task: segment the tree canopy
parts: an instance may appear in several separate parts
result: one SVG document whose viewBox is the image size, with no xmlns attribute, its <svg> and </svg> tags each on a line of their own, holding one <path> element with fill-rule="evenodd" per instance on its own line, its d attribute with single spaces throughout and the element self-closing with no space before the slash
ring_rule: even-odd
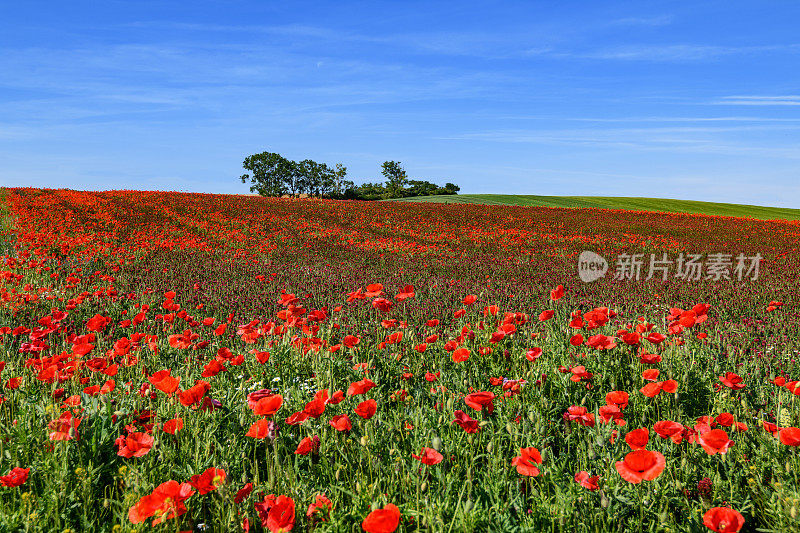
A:
<svg viewBox="0 0 800 533">
<path fill-rule="evenodd" d="M 243 163 L 243 168 L 248 172 L 240 176 L 242 183 L 251 182 L 250 191 L 265 196 L 274 196 L 306 194 L 310 196 L 349 199 L 373 200 L 434 195 L 457 194 L 460 189 L 456 184 L 447 183 L 442 187 L 423 180 L 409 180 L 406 172 L 398 161 L 385 161 L 380 168 L 386 183 L 373 183 L 367 182 L 357 186 L 351 181 L 346 179 L 348 168 L 338 162 L 332 169 L 326 164 L 307 159 L 298 162 L 287 159 L 279 154 L 266 151 L 248 156 Z"/>
</svg>

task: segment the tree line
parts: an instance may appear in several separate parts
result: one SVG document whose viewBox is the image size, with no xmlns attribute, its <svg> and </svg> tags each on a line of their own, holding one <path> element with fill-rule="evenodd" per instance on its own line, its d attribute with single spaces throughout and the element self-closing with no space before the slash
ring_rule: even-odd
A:
<svg viewBox="0 0 800 533">
<path fill-rule="evenodd" d="M 457 194 L 460 189 L 456 184 L 447 183 L 442 187 L 424 180 L 410 180 L 399 162 L 387 161 L 382 164 L 381 172 L 386 181 L 356 185 L 353 181 L 346 179 L 347 168 L 338 162 L 333 168 L 324 163 L 319 163 L 308 159 L 298 162 L 290 160 L 276 153 L 264 152 L 246 157 L 242 166 L 248 172 L 240 176 L 242 183 L 251 182 L 250 191 L 263 196 L 297 196 L 302 195 L 341 199 L 374 200 L 420 196 Z"/>
</svg>

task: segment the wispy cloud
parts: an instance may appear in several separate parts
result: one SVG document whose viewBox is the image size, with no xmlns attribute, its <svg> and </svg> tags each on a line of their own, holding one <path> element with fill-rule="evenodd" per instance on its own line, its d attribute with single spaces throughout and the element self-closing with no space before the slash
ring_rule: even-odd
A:
<svg viewBox="0 0 800 533">
<path fill-rule="evenodd" d="M 609 26 L 648 26 L 652 27 L 665 26 L 671 24 L 675 18 L 671 15 L 659 15 L 661 16 L 645 17 L 629 17 L 617 19 L 609 22 Z"/>
<path fill-rule="evenodd" d="M 796 106 L 800 105 L 800 95 L 767 96 L 761 95 L 740 95 L 738 96 L 729 96 L 723 97 L 718 100 L 713 102 L 713 104 L 720 105 L 759 106 Z"/>
<path fill-rule="evenodd" d="M 675 44 L 653 45 L 638 44 L 618 46 L 580 54 L 586 57 L 609 60 L 664 61 L 699 61 L 722 58 L 726 56 L 759 54 L 769 52 L 800 53 L 800 44 L 792 44 L 747 46 L 732 46 L 693 44 Z"/>
</svg>

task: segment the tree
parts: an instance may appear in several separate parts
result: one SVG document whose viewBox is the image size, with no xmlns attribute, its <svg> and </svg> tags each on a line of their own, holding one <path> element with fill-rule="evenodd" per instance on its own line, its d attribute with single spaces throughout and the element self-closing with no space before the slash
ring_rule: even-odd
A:
<svg viewBox="0 0 800 533">
<path fill-rule="evenodd" d="M 251 172 L 240 176 L 242 183 L 251 182 L 250 192 L 256 192 L 263 196 L 280 196 L 286 192 L 288 184 L 294 184 L 296 169 L 293 162 L 276 153 L 263 152 L 246 157 L 243 163 L 243 168 Z"/>
<path fill-rule="evenodd" d="M 321 196 L 330 193 L 334 185 L 335 175 L 335 171 L 323 163 L 318 163 L 311 160 L 304 160 L 298 164 L 301 186 L 302 190 L 313 196 Z"/>
<path fill-rule="evenodd" d="M 408 181 L 407 175 L 404 169 L 400 166 L 400 162 L 391 161 L 387 161 L 382 164 L 382 175 L 387 179 L 386 187 L 390 198 L 395 198 L 402 197 L 404 188 Z"/>
<path fill-rule="evenodd" d="M 443 189 L 447 192 L 444 194 L 457 194 L 459 190 L 460 192 L 460 187 L 452 183 L 446 183 Z"/>
<path fill-rule="evenodd" d="M 344 179 L 347 173 L 347 167 L 338 162 L 335 166 L 334 175 L 334 184 L 333 189 L 336 194 L 341 194 L 347 189 L 343 187 L 345 180 Z"/>
</svg>

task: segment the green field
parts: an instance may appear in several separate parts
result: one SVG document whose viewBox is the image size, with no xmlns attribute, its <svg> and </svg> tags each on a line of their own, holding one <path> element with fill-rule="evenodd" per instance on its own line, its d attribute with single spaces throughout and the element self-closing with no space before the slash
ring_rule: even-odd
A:
<svg viewBox="0 0 800 533">
<path fill-rule="evenodd" d="M 722 216 L 747 217 L 766 220 L 778 219 L 793 220 L 800 220 L 800 209 L 781 208 L 684 200 L 633 197 L 554 196 L 488 194 L 466 194 L 451 196 L 433 196 L 398 199 L 388 201 L 446 203 L 468 203 L 475 204 L 579 208 L 596 208 L 702 214 Z"/>
</svg>

